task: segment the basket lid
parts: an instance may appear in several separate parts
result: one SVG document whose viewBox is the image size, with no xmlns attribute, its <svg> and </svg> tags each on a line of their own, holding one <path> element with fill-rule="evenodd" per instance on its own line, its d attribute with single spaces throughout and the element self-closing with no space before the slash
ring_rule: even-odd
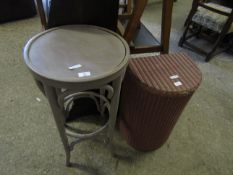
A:
<svg viewBox="0 0 233 175">
<path fill-rule="evenodd" d="M 196 90 L 200 84 L 202 79 L 202 75 L 201 72 L 194 62 L 185 54 L 181 53 L 175 54 L 166 54 L 158 56 L 145 57 L 133 59 L 131 59 L 129 64 L 129 68 L 133 73 L 139 81 L 152 90 L 164 94 L 186 94 L 192 92 Z"/>
</svg>

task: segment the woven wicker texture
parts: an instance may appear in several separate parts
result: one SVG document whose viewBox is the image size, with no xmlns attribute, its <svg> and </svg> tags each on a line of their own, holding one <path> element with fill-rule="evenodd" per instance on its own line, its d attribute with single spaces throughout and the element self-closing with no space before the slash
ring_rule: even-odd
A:
<svg viewBox="0 0 233 175">
<path fill-rule="evenodd" d="M 201 72 L 192 60 L 185 54 L 180 53 L 178 54 L 164 55 L 152 57 L 140 58 L 132 60 L 129 65 L 130 69 L 133 73 L 140 81 L 142 83 L 146 86 L 150 88 L 154 91 L 159 93 L 159 94 L 163 93 L 170 94 L 180 94 L 192 92 L 194 90 L 198 87 L 201 81 Z M 179 81 L 183 84 L 176 87 L 174 83 Z M 172 76 L 179 77 L 172 79 Z"/>
<path fill-rule="evenodd" d="M 171 55 L 163 55 L 154 57 L 140 58 L 131 60 L 123 83 L 121 97 L 119 117 L 120 117 L 119 124 L 121 132 L 130 145 L 139 150 L 147 151 L 148 150 L 153 150 L 162 146 L 169 136 L 175 124 L 187 103 L 196 89 L 197 89 L 201 81 L 201 73 L 195 64 L 184 54 L 175 54 Z M 178 86 L 173 85 L 178 81 L 182 82 L 182 85 Z M 170 77 L 178 74 L 179 78 L 171 79 Z"/>
</svg>

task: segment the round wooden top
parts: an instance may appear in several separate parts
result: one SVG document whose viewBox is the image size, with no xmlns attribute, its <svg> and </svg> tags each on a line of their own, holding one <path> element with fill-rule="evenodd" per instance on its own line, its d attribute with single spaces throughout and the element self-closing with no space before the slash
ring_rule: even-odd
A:
<svg viewBox="0 0 233 175">
<path fill-rule="evenodd" d="M 186 55 L 182 53 L 176 54 L 170 54 L 151 57 L 141 58 L 135 59 L 131 59 L 129 63 L 129 70 L 133 72 L 133 74 L 143 85 L 151 90 L 151 91 L 156 92 L 161 95 L 182 95 L 193 92 L 197 89 L 201 82 L 202 76 L 201 72 L 194 62 Z"/>
<path fill-rule="evenodd" d="M 95 80 L 111 75 L 120 70 L 127 64 L 129 52 L 128 44 L 117 34 L 107 29 L 95 26 L 77 25 L 70 25 L 68 26 L 62 26 L 45 31 L 37 35 L 30 40 L 25 47 L 24 52 L 24 60 L 31 71 L 41 77 L 57 81 L 68 82 L 79 82 Z"/>
</svg>

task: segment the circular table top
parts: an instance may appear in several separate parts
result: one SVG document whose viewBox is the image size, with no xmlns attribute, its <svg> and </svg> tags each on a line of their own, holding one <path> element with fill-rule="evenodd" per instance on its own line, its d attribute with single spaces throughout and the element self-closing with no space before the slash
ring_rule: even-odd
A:
<svg viewBox="0 0 233 175">
<path fill-rule="evenodd" d="M 107 29 L 95 26 L 77 25 L 70 25 L 68 26 L 63 26 L 47 30 L 37 35 L 30 40 L 25 47 L 24 52 L 24 60 L 31 71 L 41 77 L 57 81 L 68 82 L 79 82 L 95 80 L 114 74 L 123 68 L 127 64 L 129 52 L 128 44 L 117 34 Z"/>
</svg>

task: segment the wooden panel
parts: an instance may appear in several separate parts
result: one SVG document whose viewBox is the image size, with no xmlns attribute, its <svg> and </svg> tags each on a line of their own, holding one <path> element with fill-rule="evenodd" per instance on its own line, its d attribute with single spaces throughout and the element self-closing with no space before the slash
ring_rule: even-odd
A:
<svg viewBox="0 0 233 175">
<path fill-rule="evenodd" d="M 124 37 L 127 42 L 130 43 L 132 40 L 134 36 L 136 30 L 140 23 L 140 19 L 142 15 L 147 4 L 148 0 L 137 0 L 134 8 L 133 13 L 128 25 L 127 26 L 126 30 L 125 31 Z"/>
<path fill-rule="evenodd" d="M 127 26 L 124 35 L 124 37 L 128 43 L 129 43 L 133 42 L 134 44 L 135 45 L 131 46 L 131 51 L 135 53 L 135 52 L 139 53 L 140 52 L 153 52 L 160 51 L 163 53 L 168 53 L 169 51 L 170 32 L 171 28 L 172 14 L 173 0 L 163 0 L 162 22 L 161 31 L 161 43 L 160 45 L 156 39 L 149 39 L 148 41 L 148 38 L 154 38 L 149 31 L 149 35 L 146 34 L 146 36 L 145 37 L 145 32 L 138 33 L 137 28 L 139 27 L 140 23 L 140 19 L 148 2 L 148 0 L 135 0 L 135 3 L 133 11 L 132 17 Z M 145 30 L 145 27 L 143 26 L 141 31 Z"/>
<path fill-rule="evenodd" d="M 139 46 L 148 46 L 153 45 L 151 46 L 155 45 L 154 46 L 160 45 L 159 41 L 155 38 L 151 32 L 142 24 L 141 24 L 136 31 L 134 37 L 132 41 L 136 47 Z"/>
</svg>

